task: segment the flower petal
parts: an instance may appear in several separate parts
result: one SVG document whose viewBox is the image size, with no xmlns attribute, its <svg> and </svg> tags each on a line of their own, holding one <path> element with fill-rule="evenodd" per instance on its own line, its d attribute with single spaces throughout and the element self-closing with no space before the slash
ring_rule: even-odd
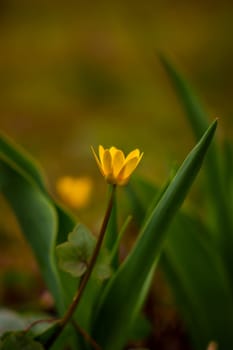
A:
<svg viewBox="0 0 233 350">
<path fill-rule="evenodd" d="M 124 166 L 121 170 L 118 176 L 119 181 L 121 181 L 129 177 L 136 167 L 138 163 L 138 157 L 133 157 L 135 158 L 130 159 Z"/>
<path fill-rule="evenodd" d="M 103 164 L 103 158 L 105 149 L 104 148 L 102 145 L 99 145 L 99 157 L 101 165 Z"/>
<path fill-rule="evenodd" d="M 140 153 L 139 149 L 136 149 L 132 151 L 127 155 L 126 159 L 126 163 L 127 162 L 131 159 L 136 157 L 139 158 Z"/>
<path fill-rule="evenodd" d="M 118 177 L 117 176 L 121 170 L 123 166 L 125 161 L 125 157 L 123 152 L 120 150 L 116 150 L 114 153 L 112 160 L 112 164 L 113 174 L 114 177 Z"/>
<path fill-rule="evenodd" d="M 114 156 L 115 154 L 118 150 L 116 147 L 112 146 L 112 148 L 111 146 L 109 150 L 111 155 Z"/>
<path fill-rule="evenodd" d="M 103 171 L 102 166 L 102 165 L 97 156 L 93 147 L 91 145 L 91 149 L 95 159 L 100 171 L 101 172 L 104 177 L 105 175 Z"/>
<path fill-rule="evenodd" d="M 104 151 L 102 161 L 102 168 L 105 175 L 106 176 L 110 175 L 112 172 L 112 158 L 109 150 L 107 149 L 105 150 Z"/>
<path fill-rule="evenodd" d="M 143 155 L 143 153 L 141 153 L 140 157 L 135 157 L 130 159 L 126 162 L 124 166 L 120 172 L 118 176 L 118 183 L 122 185 L 126 183 L 128 180 L 130 176 L 135 169 L 139 163 Z"/>
</svg>

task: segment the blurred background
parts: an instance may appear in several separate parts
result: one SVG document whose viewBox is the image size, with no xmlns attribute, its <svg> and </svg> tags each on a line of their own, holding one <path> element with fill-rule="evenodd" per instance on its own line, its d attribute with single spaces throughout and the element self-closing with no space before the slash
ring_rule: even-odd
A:
<svg viewBox="0 0 233 350">
<path fill-rule="evenodd" d="M 220 119 L 219 138 L 231 138 L 233 129 L 232 115 L 233 71 L 233 46 L 232 42 L 233 4 L 229 1 L 176 1 L 90 1 L 0 0 L 0 129 L 25 148 L 35 157 L 44 169 L 52 193 L 58 197 L 56 183 L 65 176 L 88 177 L 92 187 L 89 200 L 73 211 L 90 226 L 94 226 L 101 216 L 104 202 L 101 196 L 106 192 L 105 183 L 99 174 L 90 149 L 92 144 L 96 149 L 100 143 L 107 147 L 114 145 L 128 152 L 137 147 L 145 153 L 138 172 L 159 185 L 165 180 L 174 161 L 180 162 L 195 143 L 184 114 L 158 58 L 159 51 L 166 54 L 186 76 L 202 100 L 212 120 L 217 115 Z M 0 301 L 5 305 L 21 307 L 22 301 L 37 305 L 38 293 L 43 296 L 44 288 L 29 248 L 22 238 L 16 221 L 7 204 L 1 199 L 0 206 L 4 215 L 0 218 L 1 266 L 1 284 Z M 37 291 L 33 295 L 32 288 Z"/>
</svg>

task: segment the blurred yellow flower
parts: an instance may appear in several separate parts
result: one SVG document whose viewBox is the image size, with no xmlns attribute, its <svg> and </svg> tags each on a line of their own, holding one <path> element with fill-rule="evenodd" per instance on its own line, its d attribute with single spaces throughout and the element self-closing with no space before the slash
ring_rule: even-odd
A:
<svg viewBox="0 0 233 350">
<path fill-rule="evenodd" d="M 57 191 L 62 200 L 69 206 L 73 208 L 81 208 L 86 206 L 87 205 L 90 198 L 92 187 L 92 182 L 90 178 L 88 177 L 75 177 L 65 176 L 57 180 L 56 187 Z"/>
<path fill-rule="evenodd" d="M 124 153 L 120 150 L 115 147 L 112 147 L 108 149 L 104 149 L 101 144 L 99 147 L 99 159 L 93 148 L 92 149 L 95 159 L 102 174 L 105 178 L 108 183 L 122 186 L 128 182 L 131 175 L 139 163 L 143 155 L 137 148 L 131 152 L 125 157 Z"/>
</svg>

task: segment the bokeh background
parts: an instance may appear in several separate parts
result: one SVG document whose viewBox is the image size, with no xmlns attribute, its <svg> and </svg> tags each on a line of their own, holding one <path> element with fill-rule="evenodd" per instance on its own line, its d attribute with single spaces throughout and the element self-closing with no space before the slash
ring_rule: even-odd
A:
<svg viewBox="0 0 233 350">
<path fill-rule="evenodd" d="M 99 220 L 104 203 L 102 196 L 105 191 L 105 185 L 99 174 L 90 151 L 90 145 L 96 147 L 100 144 L 107 146 L 115 145 L 127 152 L 137 147 L 144 151 L 145 155 L 138 172 L 156 183 L 162 183 L 167 176 L 174 161 L 180 162 L 192 146 L 194 141 L 185 116 L 158 58 L 159 51 L 166 54 L 186 76 L 202 100 L 210 116 L 210 120 L 218 116 L 220 120 L 218 138 L 232 138 L 233 54 L 232 32 L 233 28 L 233 4 L 229 1 L 129 1 L 90 1 L 0 0 L 0 129 L 29 151 L 44 168 L 52 194 L 56 196 L 56 182 L 65 175 L 78 176 L 89 176 L 93 184 L 92 196 L 86 207 L 76 211 L 78 216 L 92 226 Z M 38 294 L 43 296 L 44 288 L 29 248 L 22 238 L 16 221 L 6 203 L 1 199 L 0 206 L 4 215 L 0 218 L 1 266 L 1 286 L 0 299 L 2 304 L 19 307 L 27 303 L 38 307 Z"/>
</svg>

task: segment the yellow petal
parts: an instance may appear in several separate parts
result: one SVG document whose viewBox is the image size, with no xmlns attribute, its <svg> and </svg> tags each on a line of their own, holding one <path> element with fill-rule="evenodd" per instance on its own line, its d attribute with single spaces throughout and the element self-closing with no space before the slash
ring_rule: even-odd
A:
<svg viewBox="0 0 233 350">
<path fill-rule="evenodd" d="M 138 158 L 136 157 L 131 159 L 124 165 L 124 166 L 121 170 L 118 176 L 118 180 L 119 182 L 124 181 L 124 179 L 128 178 L 132 173 L 136 167 L 138 163 Z"/>
<path fill-rule="evenodd" d="M 99 145 L 99 157 L 101 165 L 103 164 L 103 158 L 105 150 L 103 146 L 101 145 Z"/>
<path fill-rule="evenodd" d="M 102 168 L 105 175 L 106 176 L 110 175 L 112 172 L 112 158 L 110 153 L 108 149 L 107 149 L 105 150 L 104 150 L 102 162 Z"/>
<path fill-rule="evenodd" d="M 116 150 L 114 153 L 112 161 L 113 176 L 116 177 L 118 177 L 117 176 L 121 170 L 123 166 L 125 161 L 125 157 L 123 152 L 120 150 Z"/>
<path fill-rule="evenodd" d="M 126 160 L 127 163 L 130 159 L 135 158 L 139 158 L 140 153 L 139 149 L 136 149 L 132 151 L 127 155 Z"/>
<path fill-rule="evenodd" d="M 100 171 L 101 172 L 104 177 L 105 175 L 103 171 L 102 166 L 102 165 L 99 160 L 97 156 L 93 147 L 91 145 L 91 149 L 93 153 L 95 159 Z"/>
<path fill-rule="evenodd" d="M 135 170 L 141 159 L 143 155 L 143 153 L 139 156 L 141 157 L 135 157 L 130 159 L 126 162 L 124 166 L 120 172 L 118 176 L 118 181 L 120 185 L 125 184 L 128 180 L 133 171 Z"/>
<path fill-rule="evenodd" d="M 116 147 L 112 146 L 112 148 L 111 146 L 109 150 L 111 155 L 114 156 L 115 154 L 118 150 Z"/>
</svg>

